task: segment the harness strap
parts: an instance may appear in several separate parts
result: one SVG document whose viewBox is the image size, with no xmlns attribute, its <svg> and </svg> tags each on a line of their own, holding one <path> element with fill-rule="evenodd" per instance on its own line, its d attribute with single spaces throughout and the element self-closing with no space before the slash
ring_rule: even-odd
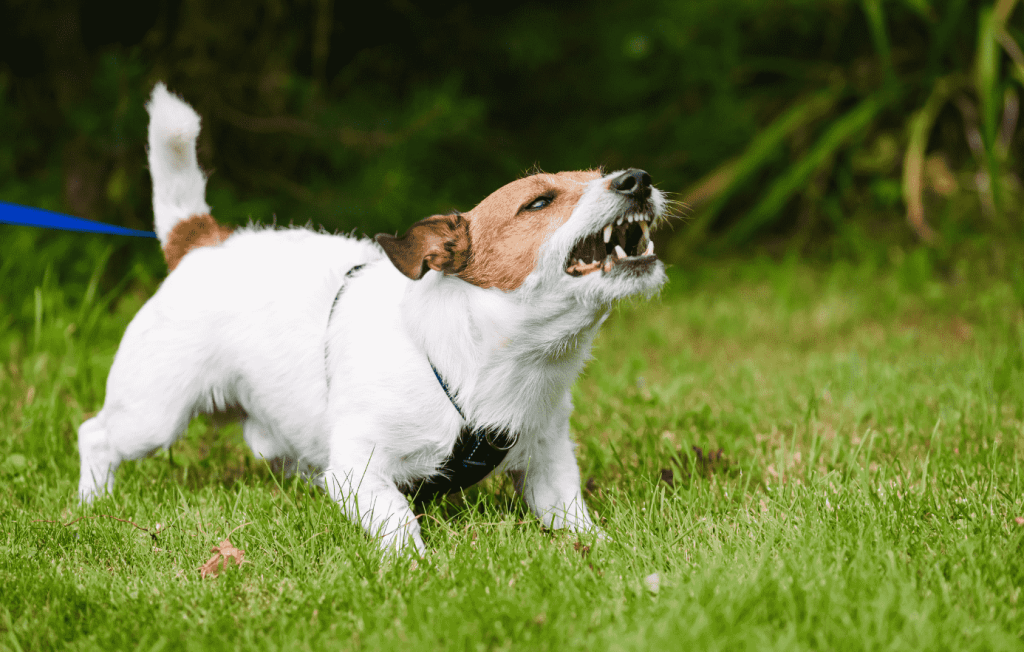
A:
<svg viewBox="0 0 1024 652">
<path fill-rule="evenodd" d="M 465 414 L 464 414 L 452 395 L 448 386 L 436 368 L 432 363 L 429 363 L 435 376 L 445 393 L 461 417 L 465 420 Z"/>
<path fill-rule="evenodd" d="M 327 328 L 329 329 L 336 308 L 341 297 L 345 290 L 350 279 L 362 269 L 366 263 L 356 265 L 349 269 L 346 273 L 332 303 L 328 317 Z M 329 341 L 325 338 L 324 351 L 324 359 L 326 383 L 329 390 L 331 381 L 330 373 L 328 369 L 329 347 Z"/>
<path fill-rule="evenodd" d="M 428 502 L 437 496 L 450 494 L 467 488 L 482 480 L 502 463 L 515 440 L 507 430 L 491 427 L 473 428 L 467 423 L 463 428 L 451 454 L 443 463 L 437 474 L 422 480 L 416 484 L 412 492 L 418 502 L 423 503 Z M 465 415 L 453 396 L 448 385 L 434 365 L 429 363 L 436 378 L 455 409 L 465 421 Z"/>
</svg>

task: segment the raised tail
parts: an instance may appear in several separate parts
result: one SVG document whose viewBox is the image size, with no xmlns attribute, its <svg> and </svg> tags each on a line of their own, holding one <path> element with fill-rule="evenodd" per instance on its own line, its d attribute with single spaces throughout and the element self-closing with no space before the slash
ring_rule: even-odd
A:
<svg viewBox="0 0 1024 652">
<path fill-rule="evenodd" d="M 162 245 L 167 246 L 170 233 L 176 224 L 191 217 L 209 215 L 210 208 L 205 201 L 206 179 L 198 164 L 196 153 L 196 142 L 200 129 L 200 117 L 187 103 L 168 91 L 162 82 L 156 84 L 147 107 L 150 117 L 148 136 L 148 160 L 153 183 L 153 206 L 155 218 L 155 231 Z"/>
<path fill-rule="evenodd" d="M 149 145 L 148 158 L 153 184 L 153 204 L 156 233 L 160 241 L 168 267 L 173 271 L 184 256 L 192 249 L 219 244 L 229 237 L 233 229 L 216 223 L 205 200 L 206 179 L 198 164 L 196 153 L 196 142 L 200 129 L 200 117 L 188 104 L 168 91 L 164 83 L 157 83 L 147 106 L 150 116 L 148 137 Z"/>
</svg>

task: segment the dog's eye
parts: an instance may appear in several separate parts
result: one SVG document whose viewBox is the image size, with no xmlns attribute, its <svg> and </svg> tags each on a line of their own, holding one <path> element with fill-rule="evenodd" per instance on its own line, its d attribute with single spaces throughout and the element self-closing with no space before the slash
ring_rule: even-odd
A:
<svg viewBox="0 0 1024 652">
<path fill-rule="evenodd" d="M 533 211 L 545 208 L 551 204 L 553 200 L 553 198 L 549 196 L 543 196 L 537 198 L 523 208 L 527 210 Z"/>
</svg>

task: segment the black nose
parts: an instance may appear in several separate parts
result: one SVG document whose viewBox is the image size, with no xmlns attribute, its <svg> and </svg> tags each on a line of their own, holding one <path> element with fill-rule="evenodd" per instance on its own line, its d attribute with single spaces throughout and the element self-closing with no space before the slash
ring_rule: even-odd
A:
<svg viewBox="0 0 1024 652">
<path fill-rule="evenodd" d="M 649 174 L 642 170 L 636 169 L 628 169 L 610 182 L 611 189 L 622 194 L 645 199 L 650 196 L 651 186 L 651 178 Z"/>
</svg>

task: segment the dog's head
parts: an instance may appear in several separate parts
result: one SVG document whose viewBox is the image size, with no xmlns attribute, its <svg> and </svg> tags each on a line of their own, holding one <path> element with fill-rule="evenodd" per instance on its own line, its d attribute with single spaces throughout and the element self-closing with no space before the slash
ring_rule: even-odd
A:
<svg viewBox="0 0 1024 652">
<path fill-rule="evenodd" d="M 509 292 L 554 287 L 574 295 L 605 303 L 633 294 L 655 292 L 665 281 L 663 265 L 655 255 L 649 234 L 665 210 L 664 194 L 652 187 L 649 175 L 641 170 L 631 169 L 606 175 L 593 171 L 536 174 L 511 182 L 490 195 L 469 212 L 429 217 L 412 226 L 402 239 L 381 233 L 376 239 L 397 269 L 414 281 L 431 269 L 483 288 L 497 288 Z"/>
</svg>

